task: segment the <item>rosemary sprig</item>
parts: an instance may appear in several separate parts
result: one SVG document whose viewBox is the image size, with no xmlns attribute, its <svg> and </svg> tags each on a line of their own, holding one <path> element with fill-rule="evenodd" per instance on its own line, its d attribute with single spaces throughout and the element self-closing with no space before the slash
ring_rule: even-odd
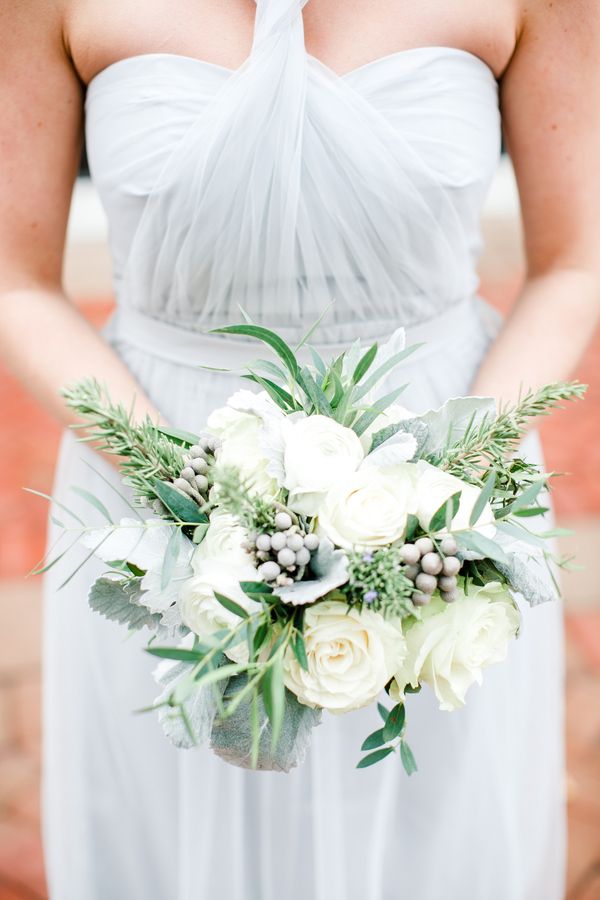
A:
<svg viewBox="0 0 600 900">
<path fill-rule="evenodd" d="M 183 448 L 161 433 L 156 423 L 148 415 L 139 423 L 133 422 L 133 410 L 129 411 L 121 404 L 112 401 L 106 388 L 94 379 L 87 379 L 61 391 L 68 407 L 76 412 L 83 422 L 73 428 L 85 428 L 87 433 L 80 440 L 84 442 L 97 442 L 100 450 L 123 458 L 120 465 L 125 481 L 132 489 L 138 500 L 153 500 L 157 498 L 154 486 L 155 480 L 170 481 L 178 477 L 184 465 Z"/>
<path fill-rule="evenodd" d="M 530 419 L 548 414 L 564 402 L 580 399 L 588 387 L 577 382 L 560 382 L 547 385 L 537 390 L 530 390 L 514 404 L 502 407 L 495 418 L 487 416 L 478 422 L 474 420 L 469 424 L 461 438 L 454 445 L 446 448 L 434 462 L 447 471 L 464 479 L 470 475 L 479 481 L 483 471 L 492 467 L 509 474 L 513 468 L 520 479 L 539 477 L 538 469 L 519 458 L 507 463 L 507 459 L 517 448 L 525 433 Z"/>
</svg>

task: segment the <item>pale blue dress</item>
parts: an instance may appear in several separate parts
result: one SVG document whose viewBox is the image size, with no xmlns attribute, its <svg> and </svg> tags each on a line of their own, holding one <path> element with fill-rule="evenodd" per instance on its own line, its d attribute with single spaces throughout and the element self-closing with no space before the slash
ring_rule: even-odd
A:
<svg viewBox="0 0 600 900">
<path fill-rule="evenodd" d="M 86 97 L 86 127 L 91 173 L 108 216 L 118 312 L 106 335 L 155 404 L 174 424 L 193 430 L 241 383 L 237 374 L 208 373 L 197 364 L 238 366 L 246 353 L 235 340 L 203 336 L 210 326 L 241 320 L 240 305 L 255 319 L 296 339 L 335 298 L 314 340 L 332 352 L 354 339 L 384 338 L 400 325 L 425 345 L 389 384 L 411 381 L 402 402 L 420 411 L 467 392 L 498 325 L 477 294 L 481 209 L 500 156 L 498 84 L 483 59 L 452 47 L 423 47 L 391 54 L 339 77 L 305 51 L 300 0 L 259 0 L 251 58 L 236 72 L 197 59 L 160 52 L 113 63 L 92 80 Z M 165 740 L 154 716 L 133 715 L 157 695 L 141 635 L 126 640 L 119 628 L 87 610 L 86 592 L 98 569 L 90 562 L 60 593 L 55 589 L 73 565 L 73 558 L 52 570 L 46 579 L 45 640 L 44 832 L 51 900 L 508 900 L 561 900 L 564 880 L 563 675 L 562 612 L 558 604 L 524 610 L 524 628 L 506 663 L 487 670 L 482 688 L 472 687 L 465 710 L 442 714 L 428 689 L 408 702 L 408 734 L 420 771 L 409 780 L 395 757 L 370 770 L 356 771 L 360 743 L 378 722 L 374 709 L 323 720 L 305 764 L 290 774 L 254 773 L 228 766 L 207 750 L 177 751 Z M 116 516 L 121 512 L 118 497 L 84 462 L 91 461 L 113 485 L 117 479 L 109 466 L 65 437 L 54 486 L 57 496 L 95 518 L 68 488 L 74 484 L 96 492 Z M 540 454 L 535 434 L 525 449 Z"/>
</svg>

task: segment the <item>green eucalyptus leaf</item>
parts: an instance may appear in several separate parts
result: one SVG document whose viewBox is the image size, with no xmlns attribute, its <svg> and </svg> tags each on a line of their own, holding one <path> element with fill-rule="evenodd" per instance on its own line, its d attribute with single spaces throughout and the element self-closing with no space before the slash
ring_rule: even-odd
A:
<svg viewBox="0 0 600 900">
<path fill-rule="evenodd" d="M 153 656 L 163 659 L 174 660 L 191 664 L 195 664 L 201 661 L 205 652 L 197 649 L 190 649 L 174 647 L 164 647 L 150 646 L 146 648 L 146 652 Z"/>
<path fill-rule="evenodd" d="M 377 704 L 377 708 L 380 715 L 384 723 L 387 719 L 387 717 L 389 713 L 389 711 L 382 703 L 378 702 Z"/>
<path fill-rule="evenodd" d="M 308 368 L 304 367 L 299 374 L 298 379 L 298 384 L 304 391 L 318 413 L 325 416 L 333 417 L 333 411 L 327 398 L 322 390 L 317 384 Z"/>
<path fill-rule="evenodd" d="M 359 383 L 371 366 L 376 356 L 379 344 L 375 343 L 367 350 L 359 361 L 352 375 L 352 381 L 355 385 Z"/>
<path fill-rule="evenodd" d="M 400 743 L 400 755 L 403 766 L 406 772 L 409 776 L 418 771 L 415 759 L 411 749 L 403 739 Z"/>
<path fill-rule="evenodd" d="M 172 440 L 179 445 L 190 446 L 194 445 L 198 443 L 198 436 L 190 432 L 161 425 L 156 425 L 156 430 L 166 437 Z"/>
<path fill-rule="evenodd" d="M 358 419 L 352 426 L 356 434 L 360 437 L 381 414 L 403 393 L 408 384 L 405 384 L 385 395 L 370 406 Z"/>
<path fill-rule="evenodd" d="M 488 558 L 500 563 L 507 563 L 508 559 L 505 552 L 499 544 L 476 531 L 470 532 L 456 532 L 454 536 L 460 549 L 472 551 L 484 558 Z"/>
<path fill-rule="evenodd" d="M 292 648 L 295 656 L 302 669 L 308 672 L 309 668 L 303 634 L 298 630 L 292 643 Z"/>
<path fill-rule="evenodd" d="M 219 333 L 241 335 L 257 339 L 271 347 L 277 355 L 281 358 L 294 380 L 298 380 L 299 368 L 295 355 L 286 342 L 276 333 L 266 328 L 250 324 L 240 324 L 227 326 L 211 330 L 211 333 Z"/>
<path fill-rule="evenodd" d="M 474 526 L 477 522 L 483 511 L 486 505 L 490 500 L 493 494 L 496 482 L 496 475 L 495 471 L 491 471 L 484 483 L 484 485 L 474 505 L 470 516 L 469 523 L 470 526 Z"/>
<path fill-rule="evenodd" d="M 72 486 L 71 490 L 84 499 L 98 511 L 99 511 L 109 524 L 114 524 L 114 521 L 106 507 L 95 495 L 84 489 L 76 486 Z"/>
<path fill-rule="evenodd" d="M 153 488 L 158 497 L 164 504 L 178 521 L 186 523 L 208 523 L 208 516 L 200 510 L 197 504 L 190 498 L 185 496 L 172 485 L 172 484 L 155 479 L 153 483 Z"/>
<path fill-rule="evenodd" d="M 536 507 L 531 507 L 520 509 L 512 513 L 518 517 L 532 517 L 537 516 L 544 515 L 549 511 L 549 507 L 539 506 L 534 506 Z"/>
<path fill-rule="evenodd" d="M 405 542 L 412 542 L 416 534 L 419 527 L 419 520 L 417 516 L 411 513 L 407 514 L 407 524 L 406 529 Z"/>
<path fill-rule="evenodd" d="M 268 583 L 260 581 L 241 581 L 240 586 L 245 593 L 255 594 L 260 593 L 269 594 L 273 592 L 273 588 Z"/>
<path fill-rule="evenodd" d="M 213 591 L 215 598 L 226 610 L 243 619 L 249 619 L 250 617 L 249 613 L 239 604 L 230 598 L 216 591 Z"/>
<path fill-rule="evenodd" d="M 391 710 L 383 728 L 383 733 L 385 742 L 390 742 L 400 735 L 404 726 L 405 720 L 405 708 L 404 704 L 399 703 Z"/>
<path fill-rule="evenodd" d="M 364 741 L 361 747 L 361 751 L 367 751 L 376 749 L 387 743 L 387 740 L 384 736 L 384 731 L 382 727 L 370 734 Z"/>
<path fill-rule="evenodd" d="M 430 533 L 435 533 L 445 528 L 449 530 L 452 522 L 458 510 L 460 503 L 461 491 L 459 490 L 445 501 L 432 516 L 427 529 Z"/>
<path fill-rule="evenodd" d="M 528 486 L 520 495 L 515 498 L 509 506 L 504 508 L 503 515 L 512 514 L 519 510 L 527 507 L 533 504 L 538 496 L 542 489 L 546 487 L 546 479 L 542 478 Z"/>
<path fill-rule="evenodd" d="M 243 378 L 259 385 L 266 391 L 274 402 L 285 412 L 297 409 L 296 404 L 289 392 L 271 380 L 252 372 L 241 375 Z"/>
<path fill-rule="evenodd" d="M 424 344 L 420 343 L 411 346 L 393 355 L 374 371 L 364 383 L 358 386 L 353 393 L 353 401 L 356 402 L 364 396 L 386 375 L 394 368 Z"/>
<path fill-rule="evenodd" d="M 309 346 L 309 350 L 312 358 L 315 369 L 322 378 L 324 378 L 327 372 L 327 366 L 321 355 L 318 352 L 313 346 Z"/>
<path fill-rule="evenodd" d="M 384 747 L 373 752 L 362 758 L 357 765 L 356 768 L 360 769 L 368 767 L 375 764 L 394 752 L 394 747 Z"/>
</svg>

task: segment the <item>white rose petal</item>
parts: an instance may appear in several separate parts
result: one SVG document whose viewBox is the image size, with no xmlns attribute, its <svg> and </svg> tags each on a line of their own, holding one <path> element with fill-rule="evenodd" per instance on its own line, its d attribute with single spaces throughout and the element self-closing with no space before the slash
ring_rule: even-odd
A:
<svg viewBox="0 0 600 900">
<path fill-rule="evenodd" d="M 434 513 L 454 494 L 461 490 L 460 505 L 452 521 L 452 530 L 469 529 L 475 530 L 492 539 L 496 531 L 494 514 L 490 504 L 486 504 L 474 526 L 469 525 L 471 513 L 480 493 L 480 488 L 466 482 L 420 459 L 416 464 L 418 471 L 418 478 L 416 486 L 417 506 L 416 514 L 422 528 L 427 529 Z"/>
<path fill-rule="evenodd" d="M 219 437 L 222 443 L 217 453 L 217 467 L 236 469 L 241 478 L 247 482 L 252 493 L 260 494 L 266 498 L 274 497 L 278 491 L 277 481 L 268 473 L 268 460 L 261 445 L 262 419 L 251 413 L 242 412 L 227 406 L 213 411 L 206 422 L 209 431 Z"/>
<path fill-rule="evenodd" d="M 383 546 L 400 540 L 405 534 L 408 513 L 415 511 L 414 486 L 416 470 L 414 465 L 407 463 L 384 469 L 365 467 L 346 478 L 336 481 L 326 495 L 319 513 L 318 530 L 326 535 L 334 544 L 345 549 Z"/>
<path fill-rule="evenodd" d="M 234 629 L 240 622 L 240 618 L 221 604 L 215 597 L 215 591 L 233 600 L 250 613 L 258 611 L 262 608 L 260 604 L 250 599 L 241 589 L 240 581 L 261 580 L 253 566 L 235 568 L 213 561 L 207 561 L 196 567 L 196 574 L 185 582 L 180 591 L 179 600 L 180 615 L 183 623 L 202 639 L 210 642 L 216 632 L 225 629 Z M 248 658 L 247 642 L 243 641 L 227 649 L 226 654 L 229 658 L 237 662 L 245 662 Z"/>
<path fill-rule="evenodd" d="M 284 679 L 286 686 L 305 705 L 324 708 L 336 713 L 342 713 L 367 705 L 377 697 L 397 669 L 405 655 L 405 644 L 400 625 L 385 620 L 381 614 L 367 609 L 360 611 L 339 601 L 326 600 L 307 607 L 304 617 L 304 640 L 309 671 L 303 670 L 292 651 L 285 654 Z"/>
<path fill-rule="evenodd" d="M 324 495 L 333 480 L 355 471 L 364 458 L 363 447 L 355 432 L 325 415 L 312 415 L 291 423 L 283 430 L 285 486 L 290 492 L 288 503 L 290 508 L 305 515 L 316 515 Z"/>
<path fill-rule="evenodd" d="M 246 531 L 235 517 L 220 510 L 211 513 L 209 526 L 204 538 L 195 551 L 191 561 L 194 572 L 198 572 L 205 562 L 210 561 L 218 562 L 224 566 L 243 567 L 251 563 L 248 552 L 243 548 L 242 544 L 247 538 Z"/>
<path fill-rule="evenodd" d="M 433 688 L 441 710 L 451 711 L 464 706 L 466 692 L 473 683 L 481 684 L 483 668 L 505 659 L 509 643 L 517 634 L 520 622 L 520 614 L 508 589 L 499 582 L 492 582 L 482 587 L 470 586 L 468 597 L 459 589 L 459 597 L 453 604 L 446 604 L 436 595 L 430 605 L 422 609 L 422 619 L 405 630 L 407 653 L 402 669 L 397 673 L 390 694 L 395 699 L 400 698 L 407 684 L 416 687 L 421 680 Z"/>
</svg>

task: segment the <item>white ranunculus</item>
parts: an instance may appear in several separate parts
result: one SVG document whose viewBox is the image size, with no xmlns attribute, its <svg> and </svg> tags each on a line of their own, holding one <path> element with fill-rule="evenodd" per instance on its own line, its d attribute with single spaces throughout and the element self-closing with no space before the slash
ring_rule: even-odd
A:
<svg viewBox="0 0 600 900">
<path fill-rule="evenodd" d="M 97 557 L 106 562 L 127 561 L 145 572 L 140 584 L 143 591 L 139 601 L 152 612 L 161 612 L 169 608 L 177 599 L 181 583 L 190 573 L 190 560 L 193 550 L 193 544 L 185 536 L 181 536 L 180 551 L 168 584 L 162 588 L 162 570 L 168 544 L 173 534 L 174 526 L 166 524 L 164 520 L 154 518 L 146 519 L 122 518 L 118 525 L 101 527 L 85 533 L 82 538 L 82 544 L 89 549 L 94 549 Z"/>
<path fill-rule="evenodd" d="M 304 637 L 309 671 L 302 669 L 292 651 L 285 653 L 284 678 L 287 688 L 297 696 L 301 703 L 313 707 L 321 707 L 336 713 L 342 713 L 365 706 L 374 700 L 397 670 L 405 655 L 405 643 L 400 624 L 394 624 L 373 610 L 349 608 L 343 601 L 325 600 L 306 608 L 304 619 Z"/>
<path fill-rule="evenodd" d="M 195 551 L 192 560 L 192 566 L 196 574 L 206 561 L 215 561 L 224 566 L 242 567 L 251 564 L 250 556 L 241 544 L 247 539 L 246 531 L 234 516 L 220 510 L 211 513 L 209 526 L 204 538 Z"/>
<path fill-rule="evenodd" d="M 363 434 L 360 438 L 361 443 L 365 452 L 368 453 L 373 435 L 377 432 L 390 425 L 398 423 L 406 419 L 413 418 L 418 414 L 399 404 L 391 404 L 385 411 L 381 413 Z"/>
<path fill-rule="evenodd" d="M 383 469 L 365 467 L 343 479 L 336 481 L 325 496 L 319 512 L 318 530 L 338 546 L 346 549 L 384 546 L 400 540 L 405 534 L 408 513 L 415 512 L 414 488 L 415 466 L 409 463 Z"/>
<path fill-rule="evenodd" d="M 277 482 L 268 472 L 268 460 L 261 445 L 262 419 L 253 413 L 242 411 L 226 406 L 212 412 L 207 421 L 208 430 L 221 439 L 222 444 L 217 452 L 216 468 L 232 468 L 238 471 L 242 479 L 247 481 L 251 491 L 266 498 L 274 497 L 278 490 Z"/>
<path fill-rule="evenodd" d="M 458 600 L 448 605 L 435 594 L 430 604 L 422 609 L 422 619 L 405 630 L 407 652 L 403 666 L 396 676 L 390 694 L 396 700 L 402 696 L 406 685 L 417 686 L 420 681 L 429 684 L 435 692 L 441 710 L 452 711 L 464 705 L 466 692 L 473 683 L 482 684 L 482 672 L 485 667 L 505 659 L 509 643 L 517 634 L 520 622 L 520 614 L 508 589 L 499 582 L 492 582 L 482 587 L 470 586 L 468 596 L 460 589 Z"/>
<path fill-rule="evenodd" d="M 241 589 L 239 581 L 260 580 L 255 568 L 250 565 L 236 568 L 211 560 L 195 566 L 197 572 L 182 585 L 179 596 L 179 608 L 183 623 L 202 640 L 210 642 L 216 632 L 225 629 L 231 629 L 240 624 L 240 618 L 221 604 L 215 597 L 215 591 L 233 600 L 250 613 L 258 611 L 262 608 L 260 604 L 250 599 Z M 226 650 L 226 656 L 237 662 L 246 662 L 248 657 L 247 643 L 243 640 Z"/>
<path fill-rule="evenodd" d="M 315 515 L 326 491 L 334 480 L 355 471 L 363 460 L 364 453 L 360 440 L 352 429 L 344 427 L 331 418 L 323 415 L 313 415 L 291 422 L 283 431 L 285 480 L 284 485 L 290 492 L 288 506 L 297 512 L 307 515 Z"/>
<path fill-rule="evenodd" d="M 433 514 L 454 494 L 461 490 L 460 504 L 457 512 L 452 521 L 452 530 L 471 528 L 492 539 L 496 531 L 494 514 L 489 503 L 486 504 L 474 526 L 468 524 L 474 506 L 480 494 L 480 488 L 466 482 L 420 459 L 416 464 L 418 475 L 416 486 L 417 507 L 416 512 L 420 524 L 426 531 Z"/>
</svg>

